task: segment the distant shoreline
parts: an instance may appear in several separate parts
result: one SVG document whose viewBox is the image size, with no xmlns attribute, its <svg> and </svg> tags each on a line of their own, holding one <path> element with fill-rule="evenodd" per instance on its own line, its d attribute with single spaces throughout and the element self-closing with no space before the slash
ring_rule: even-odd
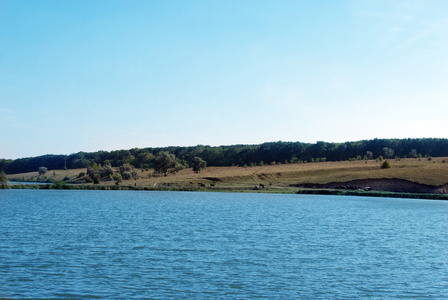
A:
<svg viewBox="0 0 448 300">
<path fill-rule="evenodd" d="M 448 158 L 441 158 L 427 159 L 401 159 L 390 162 L 391 168 L 381 168 L 381 162 L 373 160 L 282 164 L 246 167 L 237 166 L 229 167 L 208 167 L 197 173 L 188 168 L 164 175 L 156 172 L 152 169 L 135 169 L 135 177 L 124 180 L 112 180 L 112 176 L 103 176 L 96 185 L 86 175 L 86 169 L 49 170 L 45 175 L 40 175 L 37 171 L 33 172 L 6 175 L 8 180 L 17 182 L 3 188 L 24 189 L 67 189 L 90 190 L 124 190 L 147 191 L 198 191 L 221 192 L 274 193 L 303 194 L 349 195 L 384 197 L 392 197 L 448 200 Z M 120 174 L 119 167 L 112 167 L 115 176 Z"/>
<path fill-rule="evenodd" d="M 339 189 L 309 188 L 292 188 L 266 189 L 262 190 L 238 188 L 222 188 L 168 187 L 138 187 L 130 185 L 96 185 L 74 184 L 60 186 L 56 184 L 46 183 L 42 184 L 24 184 L 17 183 L 6 185 L 0 185 L 0 189 L 33 189 L 56 190 L 93 190 L 102 191 L 106 190 L 113 191 L 172 191 L 195 192 L 209 192 L 232 193 L 253 193 L 276 194 L 297 194 L 320 195 L 351 196 L 399 198 L 434 200 L 448 200 L 448 194 L 419 193 L 393 192 L 385 191 L 344 190 Z"/>
</svg>

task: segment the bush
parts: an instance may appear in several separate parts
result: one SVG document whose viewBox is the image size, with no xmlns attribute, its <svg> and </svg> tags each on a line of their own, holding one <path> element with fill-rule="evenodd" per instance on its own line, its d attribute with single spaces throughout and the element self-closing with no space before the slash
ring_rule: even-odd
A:
<svg viewBox="0 0 448 300">
<path fill-rule="evenodd" d="M 106 177 L 113 174 L 114 172 L 113 167 L 112 169 L 111 164 L 105 164 L 100 170 L 99 168 L 99 172 L 101 176 L 102 177 Z"/>
<path fill-rule="evenodd" d="M 70 178 L 69 176 L 65 176 L 63 179 L 63 181 L 67 181 L 71 179 Z"/>
<path fill-rule="evenodd" d="M 64 181 L 56 180 L 58 181 L 54 181 L 53 183 L 55 188 L 64 188 L 66 185 Z"/>
<path fill-rule="evenodd" d="M 391 168 L 391 166 L 388 160 L 384 161 L 385 162 L 381 165 L 381 169 L 384 169 Z"/>
<path fill-rule="evenodd" d="M 132 178 L 132 173 L 128 171 L 123 171 L 121 175 L 123 180 L 128 180 Z"/>
<path fill-rule="evenodd" d="M 117 173 L 114 173 L 113 176 L 113 180 L 117 181 L 118 182 L 122 182 L 122 178 L 121 174 Z"/>
<path fill-rule="evenodd" d="M 87 172 L 86 172 L 89 177 L 93 179 L 97 174 L 98 176 L 98 170 L 92 167 L 88 167 L 90 168 L 87 168 Z"/>
<path fill-rule="evenodd" d="M 100 182 L 100 176 L 99 174 L 95 174 L 93 178 L 93 183 L 95 184 L 99 184 Z"/>
<path fill-rule="evenodd" d="M 129 164 L 126 163 L 121 166 L 119 168 L 120 173 L 123 175 L 124 172 L 128 172 L 130 173 L 132 171 L 133 167 Z"/>
<path fill-rule="evenodd" d="M 81 172 L 79 173 L 77 178 L 80 178 L 85 176 L 86 175 L 85 172 Z"/>
<path fill-rule="evenodd" d="M 0 174 L 0 184 L 5 184 L 9 183 L 9 182 L 5 173 L 3 172 L 5 171 L 1 171 Z"/>
</svg>

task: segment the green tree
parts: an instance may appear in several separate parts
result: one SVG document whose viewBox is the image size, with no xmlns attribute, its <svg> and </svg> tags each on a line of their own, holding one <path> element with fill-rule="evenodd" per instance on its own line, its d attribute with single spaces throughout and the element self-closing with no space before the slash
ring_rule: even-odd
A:
<svg viewBox="0 0 448 300">
<path fill-rule="evenodd" d="M 126 163 L 121 166 L 120 167 L 119 169 L 123 180 L 128 180 L 132 178 L 136 178 L 138 173 L 136 169 L 135 169 L 129 164 Z"/>
<path fill-rule="evenodd" d="M 0 173 L 0 184 L 4 185 L 9 183 L 8 179 L 7 179 L 6 175 L 2 170 Z"/>
<path fill-rule="evenodd" d="M 86 172 L 90 179 L 94 179 L 97 175 L 99 176 L 98 172 L 98 168 L 93 167 L 89 167 Z"/>
<path fill-rule="evenodd" d="M 114 173 L 113 176 L 113 180 L 117 181 L 118 182 L 122 182 L 122 177 L 120 173 Z"/>
<path fill-rule="evenodd" d="M 192 161 L 192 168 L 195 173 L 199 173 L 201 170 L 205 169 L 207 164 L 206 161 L 205 161 L 199 157 L 194 157 Z"/>
<path fill-rule="evenodd" d="M 93 178 L 93 183 L 95 184 L 99 184 L 100 182 L 100 175 L 99 174 L 95 174 L 95 176 Z"/>
<path fill-rule="evenodd" d="M 45 167 L 39 167 L 38 172 L 39 176 L 44 175 L 47 173 L 48 169 Z"/>
<path fill-rule="evenodd" d="M 102 178 L 106 178 L 107 177 L 114 174 L 114 172 L 113 168 L 112 168 L 110 163 L 106 163 L 100 170 L 99 168 L 99 173 Z"/>
<path fill-rule="evenodd" d="M 123 174 L 125 172 L 131 172 L 133 168 L 130 164 L 126 163 L 122 164 L 119 168 L 121 174 Z"/>
<path fill-rule="evenodd" d="M 132 176 L 131 172 L 127 171 L 123 171 L 125 172 L 121 173 L 122 179 L 125 180 L 129 180 L 133 177 Z"/>
<path fill-rule="evenodd" d="M 167 176 L 168 170 L 175 167 L 177 163 L 175 155 L 170 153 L 166 151 L 161 151 L 156 155 L 155 159 L 156 167 L 155 165 L 155 170 L 164 174 L 164 176 Z"/>
</svg>

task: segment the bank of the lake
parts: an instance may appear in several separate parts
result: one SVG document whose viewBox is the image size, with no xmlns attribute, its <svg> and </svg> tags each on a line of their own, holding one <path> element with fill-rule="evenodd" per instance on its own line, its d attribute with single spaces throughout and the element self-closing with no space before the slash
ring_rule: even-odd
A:
<svg viewBox="0 0 448 300">
<path fill-rule="evenodd" d="M 379 191 L 351 190 L 312 188 L 299 188 L 289 187 L 283 188 L 279 187 L 271 188 L 252 188 L 230 187 L 225 188 L 207 187 L 179 187 L 173 186 L 149 187 L 145 187 L 129 185 L 105 185 L 83 184 L 43 183 L 20 183 L 16 182 L 15 184 L 4 185 L 0 185 L 0 189 L 33 189 L 56 190 L 88 190 L 127 191 L 167 191 L 176 192 L 207 192 L 230 193 L 289 194 L 331 195 L 346 196 L 380 197 L 395 198 L 423 199 L 434 200 L 448 200 L 448 194 L 414 193 Z"/>
<path fill-rule="evenodd" d="M 39 176 L 38 172 L 33 172 L 7 175 L 10 180 L 25 181 L 46 181 L 41 184 L 37 183 L 35 188 L 89 189 L 122 190 L 193 191 L 245 192 L 258 193 L 308 193 L 342 195 L 355 195 L 421 198 L 445 199 L 448 192 L 448 169 L 447 158 L 432 158 L 431 160 L 425 159 L 404 159 L 391 162 L 392 168 L 388 169 L 380 169 L 380 163 L 373 160 L 363 161 L 351 161 L 272 165 L 245 167 L 209 167 L 196 174 L 190 169 L 184 169 L 167 176 L 155 173 L 153 169 L 137 169 L 136 178 L 119 182 L 112 181 L 109 176 L 100 179 L 99 185 L 86 182 L 86 169 L 51 170 L 44 176 Z M 20 183 L 13 188 L 22 188 Z M 23 188 L 33 188 L 26 184 Z M 69 188 L 66 184 L 73 184 Z M 115 172 L 119 171 L 116 167 Z"/>
</svg>

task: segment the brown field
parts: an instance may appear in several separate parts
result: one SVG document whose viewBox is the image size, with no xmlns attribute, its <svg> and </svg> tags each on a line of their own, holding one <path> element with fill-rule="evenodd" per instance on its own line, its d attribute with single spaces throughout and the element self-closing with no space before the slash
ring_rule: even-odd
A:
<svg viewBox="0 0 448 300">
<path fill-rule="evenodd" d="M 416 159 L 389 160 L 393 168 L 387 169 L 380 169 L 381 163 L 373 160 L 365 161 L 326 162 L 314 163 L 260 166 L 252 167 L 210 167 L 196 174 L 190 169 L 185 169 L 177 173 L 166 176 L 152 176 L 153 170 L 139 170 L 139 179 L 123 181 L 120 185 L 155 188 L 172 187 L 184 188 L 189 187 L 198 187 L 198 183 L 201 182 L 206 185 L 206 189 L 235 190 L 253 189 L 255 185 L 264 184 L 267 189 L 291 189 L 292 185 L 311 184 L 324 184 L 332 182 L 344 182 L 363 179 L 402 179 L 417 183 L 435 186 L 440 186 L 448 183 L 448 162 L 448 158 L 434 158 L 430 160 L 424 158 Z M 79 173 L 87 171 L 82 169 L 74 170 L 49 170 L 46 177 L 61 181 L 66 176 L 70 177 L 71 182 L 86 184 L 83 178 L 76 180 Z M 33 182 L 37 177 L 37 172 L 8 175 L 9 180 L 14 178 Z M 114 181 L 102 181 L 100 185 L 114 185 Z M 214 187 L 209 186 L 214 183 Z"/>
</svg>

